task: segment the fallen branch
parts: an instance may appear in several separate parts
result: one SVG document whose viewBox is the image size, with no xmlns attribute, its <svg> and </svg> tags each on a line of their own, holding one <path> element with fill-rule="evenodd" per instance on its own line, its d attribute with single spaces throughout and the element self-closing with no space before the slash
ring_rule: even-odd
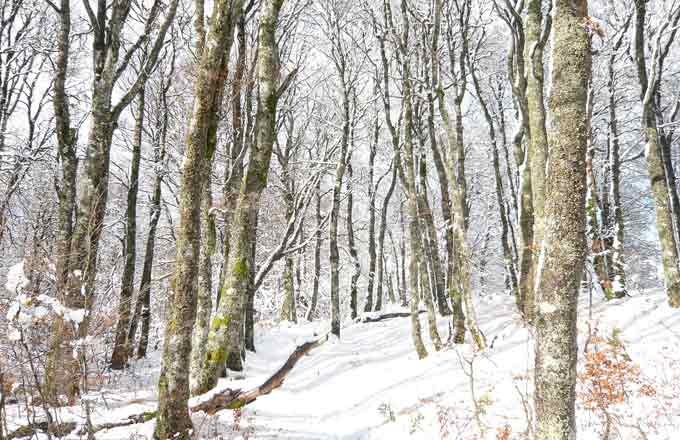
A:
<svg viewBox="0 0 680 440">
<path fill-rule="evenodd" d="M 95 425 L 89 430 L 92 434 L 99 432 L 99 431 L 117 428 L 145 422 L 149 421 L 156 417 L 157 413 L 156 411 L 150 411 L 139 414 L 131 415 L 124 420 L 116 422 L 106 423 Z M 76 433 L 79 435 L 84 435 L 88 433 L 88 427 L 84 426 Z"/>
<path fill-rule="evenodd" d="M 225 409 L 237 409 L 253 402 L 260 396 L 268 394 L 273 390 L 281 386 L 287 375 L 301 358 L 313 349 L 319 347 L 329 339 L 329 334 L 315 341 L 305 343 L 297 347 L 289 357 L 282 367 L 261 385 L 246 391 L 238 389 L 227 389 L 215 394 L 209 399 L 190 408 L 192 412 L 203 411 L 209 415 L 213 415 L 218 411 Z"/>
<path fill-rule="evenodd" d="M 76 428 L 76 423 L 72 422 L 50 425 L 46 422 L 41 422 L 23 426 L 22 426 L 10 433 L 5 437 L 7 440 L 11 440 L 20 438 L 31 437 L 40 432 L 48 432 L 56 437 L 60 438 L 66 436 Z"/>
<path fill-rule="evenodd" d="M 410 312 L 395 312 L 383 314 L 377 317 L 365 317 L 360 321 L 363 323 L 372 323 L 381 321 L 394 318 L 408 317 L 412 316 Z M 420 314 L 427 312 L 425 310 L 421 310 L 417 312 Z"/>
<path fill-rule="evenodd" d="M 215 394 L 209 399 L 190 408 L 192 412 L 202 411 L 212 416 L 218 411 L 225 409 L 237 409 L 251 403 L 261 396 L 269 393 L 282 385 L 287 375 L 301 358 L 315 348 L 319 347 L 329 339 L 330 333 L 317 340 L 305 343 L 297 347 L 289 357 L 282 367 L 261 385 L 247 391 L 227 389 Z M 140 414 L 130 415 L 124 420 L 117 422 L 105 423 L 93 426 L 89 431 L 93 434 L 103 430 L 132 425 L 149 421 L 157 416 L 157 411 L 149 411 Z M 23 426 L 8 435 L 7 440 L 31 436 L 40 431 L 47 431 L 47 423 L 30 426 Z M 77 428 L 75 423 L 66 423 L 55 427 L 51 431 L 56 437 L 64 436 Z M 76 434 L 83 435 L 88 433 L 88 428 L 84 425 Z"/>
</svg>

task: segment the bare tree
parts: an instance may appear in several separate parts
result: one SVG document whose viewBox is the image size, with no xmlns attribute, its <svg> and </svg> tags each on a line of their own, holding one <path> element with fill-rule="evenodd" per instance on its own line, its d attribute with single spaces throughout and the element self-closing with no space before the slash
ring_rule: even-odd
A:
<svg viewBox="0 0 680 440">
<path fill-rule="evenodd" d="M 577 302 L 585 259 L 585 214 L 584 207 L 586 190 L 585 167 L 588 119 L 587 102 L 591 70 L 590 31 L 583 24 L 588 12 L 588 1 L 557 0 L 555 4 L 552 53 L 551 93 L 549 99 L 549 116 L 552 122 L 548 137 L 550 157 L 547 173 L 544 238 L 541 249 L 537 277 L 535 384 L 536 439 L 574 439 L 576 434 L 575 415 L 576 358 L 577 354 L 576 327 Z"/>
</svg>

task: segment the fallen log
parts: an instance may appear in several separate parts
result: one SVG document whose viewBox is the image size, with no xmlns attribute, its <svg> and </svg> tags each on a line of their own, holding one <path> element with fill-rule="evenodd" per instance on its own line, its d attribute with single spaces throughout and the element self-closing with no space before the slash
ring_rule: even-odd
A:
<svg viewBox="0 0 680 440">
<path fill-rule="evenodd" d="M 78 435 L 85 435 L 89 433 L 94 434 L 103 430 L 107 430 L 146 422 L 156 417 L 157 413 L 156 411 L 149 411 L 139 414 L 131 415 L 122 421 L 106 423 L 95 425 L 88 429 L 88 426 L 82 426 L 77 432 Z"/>
<path fill-rule="evenodd" d="M 224 409 L 238 409 L 254 401 L 259 397 L 269 393 L 282 385 L 287 375 L 301 358 L 315 348 L 319 347 L 329 339 L 330 333 L 314 341 L 308 342 L 298 346 L 288 358 L 282 367 L 261 385 L 246 391 L 239 389 L 227 389 L 215 394 L 208 399 L 190 408 L 192 412 L 202 411 L 212 416 L 217 412 Z M 57 437 L 63 437 L 77 428 L 75 423 L 58 424 L 48 428 L 47 423 L 40 423 L 32 425 L 23 426 L 10 433 L 5 439 L 10 440 L 32 436 L 38 432 L 44 432 L 48 431 Z M 149 411 L 139 414 L 132 415 L 121 421 L 94 425 L 89 429 L 84 425 L 76 433 L 82 435 L 101 431 L 146 422 L 156 417 L 157 412 Z"/>
<path fill-rule="evenodd" d="M 365 317 L 360 321 L 363 323 L 372 323 L 395 318 L 408 317 L 412 316 L 410 312 L 393 312 L 389 313 L 383 314 L 377 317 L 373 317 L 369 316 Z M 421 310 L 417 312 L 420 314 L 427 312 L 425 310 Z"/>
<path fill-rule="evenodd" d="M 28 425 L 21 426 L 7 435 L 5 440 L 11 440 L 28 437 L 32 437 L 37 434 L 42 432 L 46 433 L 48 432 L 58 438 L 66 436 L 76 428 L 76 423 L 72 422 L 60 423 L 51 425 L 46 422 L 39 422 Z"/>
<path fill-rule="evenodd" d="M 287 375 L 301 358 L 315 348 L 319 347 L 329 339 L 329 333 L 317 340 L 305 343 L 297 347 L 289 357 L 282 367 L 261 385 L 246 391 L 238 389 L 227 389 L 215 394 L 208 399 L 190 408 L 192 412 L 203 411 L 209 415 L 213 415 L 217 412 L 224 409 L 237 409 L 249 404 L 256 400 L 260 396 L 268 394 L 275 389 L 282 385 Z"/>
</svg>

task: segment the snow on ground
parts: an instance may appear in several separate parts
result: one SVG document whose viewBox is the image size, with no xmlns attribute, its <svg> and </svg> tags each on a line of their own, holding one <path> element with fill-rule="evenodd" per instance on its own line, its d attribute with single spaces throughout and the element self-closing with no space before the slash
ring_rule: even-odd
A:
<svg viewBox="0 0 680 440">
<path fill-rule="evenodd" d="M 409 318 L 396 318 L 374 323 L 345 322 L 340 341 L 333 339 L 313 351 L 298 363 L 280 388 L 243 409 L 239 414 L 227 409 L 210 418 L 202 413 L 192 415 L 199 438 L 207 439 L 427 439 L 520 438 L 527 426 L 527 413 L 531 414 L 532 337 L 520 321 L 511 297 L 487 296 L 478 303 L 478 316 L 490 347 L 485 353 L 475 353 L 470 345 L 450 346 L 436 353 L 427 335 L 426 314 L 420 314 L 424 337 L 430 356 L 419 361 L 412 346 Z M 640 366 L 642 378 L 655 386 L 656 394 L 652 397 L 630 396 L 630 402 L 618 406 L 620 436 L 625 439 L 641 438 L 640 429 L 650 439 L 676 439 L 674 428 L 680 428 L 680 313 L 669 308 L 662 293 L 654 292 L 608 303 L 594 301 L 590 326 L 606 337 L 616 328 L 621 330 L 619 337 L 633 361 Z M 283 324 L 257 329 L 257 354 L 249 354 L 246 370 L 220 382 L 220 387 L 246 388 L 262 382 L 279 368 L 296 346 L 328 331 L 328 321 L 295 325 Z M 130 371 L 111 379 L 111 385 L 93 401 L 93 424 L 122 420 L 128 415 L 155 409 L 155 383 L 158 372 L 158 354 L 136 364 Z M 146 423 L 99 432 L 96 437 L 101 440 L 151 439 L 153 420 Z M 597 439 L 602 426 L 596 415 L 579 406 L 579 440 Z M 588 295 L 582 295 L 579 316 L 579 346 L 582 350 L 588 328 L 590 309 Z M 60 415 L 63 420 L 84 420 L 75 409 L 64 409 Z M 444 340 L 449 335 L 447 318 L 439 319 L 440 334 Z M 512 435 L 502 438 L 503 429 Z"/>
</svg>

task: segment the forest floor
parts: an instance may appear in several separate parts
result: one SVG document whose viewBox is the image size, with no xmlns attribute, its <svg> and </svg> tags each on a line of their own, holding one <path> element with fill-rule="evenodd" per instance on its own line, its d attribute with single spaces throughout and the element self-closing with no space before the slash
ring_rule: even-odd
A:
<svg viewBox="0 0 680 440">
<path fill-rule="evenodd" d="M 489 296 L 478 301 L 477 314 L 490 347 L 484 353 L 475 353 L 470 345 L 451 345 L 436 353 L 428 338 L 426 313 L 420 316 L 429 357 L 419 361 L 411 343 L 409 318 L 395 318 L 373 323 L 345 322 L 340 340 L 332 339 L 303 358 L 289 374 L 282 386 L 239 411 L 224 410 L 211 417 L 199 412 L 192 415 L 199 439 L 472 439 L 477 438 L 506 440 L 523 438 L 532 409 L 533 337 L 520 320 L 511 297 Z M 611 439 L 676 439 L 680 421 L 680 313 L 669 308 L 661 292 L 650 292 L 607 303 L 582 295 L 579 307 L 579 349 L 578 422 L 579 440 L 601 439 L 609 413 Z M 157 352 L 148 359 L 139 361 L 127 371 L 110 376 L 106 388 L 90 396 L 93 424 L 122 421 L 129 415 L 156 410 Z M 296 346 L 328 332 L 328 321 L 314 323 L 261 325 L 257 328 L 256 353 L 248 355 L 246 370 L 221 381 L 218 388 L 250 388 L 263 382 L 280 367 Z M 97 440 L 151 439 L 154 421 L 97 432 Z M 61 409 L 59 419 L 84 423 L 83 409 L 77 407 Z M 438 325 L 443 341 L 449 335 L 449 319 L 441 318 Z M 26 417 L 10 406 L 8 414 L 19 425 Z M 86 438 L 72 433 L 68 438 Z"/>
</svg>

